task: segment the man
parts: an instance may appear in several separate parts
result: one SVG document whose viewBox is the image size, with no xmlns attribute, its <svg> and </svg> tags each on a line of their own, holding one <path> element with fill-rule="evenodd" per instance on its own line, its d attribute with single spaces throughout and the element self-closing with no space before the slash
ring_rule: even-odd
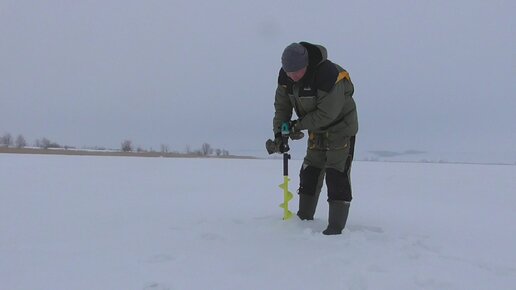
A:
<svg viewBox="0 0 516 290">
<path fill-rule="evenodd" d="M 290 121 L 292 136 L 300 136 L 300 130 L 308 130 L 308 149 L 300 172 L 299 203 L 299 210 L 296 215 L 302 220 L 313 220 L 320 192 L 325 178 L 328 191 L 329 212 L 327 229 L 322 232 L 326 235 L 340 235 L 345 226 L 352 197 L 350 178 L 350 171 L 354 152 L 355 136 L 358 130 L 358 123 L 356 107 L 353 97 L 354 87 L 347 72 L 343 68 L 327 59 L 327 50 L 322 46 L 304 42 L 290 44 L 286 47 L 282 55 L 282 67 L 279 72 L 278 83 L 274 102 L 275 112 L 273 121 L 274 141 L 276 148 L 289 148 L 282 146 L 281 123 Z M 293 109 L 299 120 L 291 121 Z"/>
</svg>

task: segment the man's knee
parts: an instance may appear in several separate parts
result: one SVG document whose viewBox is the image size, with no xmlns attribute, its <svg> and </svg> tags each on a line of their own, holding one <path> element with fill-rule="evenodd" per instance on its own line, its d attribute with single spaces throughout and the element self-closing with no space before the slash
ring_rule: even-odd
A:
<svg viewBox="0 0 516 290">
<path fill-rule="evenodd" d="M 332 168 L 326 168 L 326 182 L 328 190 L 328 200 L 341 200 L 349 202 L 352 200 L 352 197 L 350 181 L 346 171 L 342 172 L 336 169 Z"/>
<path fill-rule="evenodd" d="M 300 181 L 299 194 L 315 195 L 320 174 L 321 174 L 322 169 L 313 166 L 309 166 L 305 167 L 304 164 L 300 172 Z"/>
</svg>

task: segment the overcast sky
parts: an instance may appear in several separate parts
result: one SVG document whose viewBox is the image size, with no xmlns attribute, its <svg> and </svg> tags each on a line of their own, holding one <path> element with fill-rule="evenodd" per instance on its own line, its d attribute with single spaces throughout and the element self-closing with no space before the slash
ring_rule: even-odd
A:
<svg viewBox="0 0 516 290">
<path fill-rule="evenodd" d="M 273 101 L 282 50 L 292 42 L 307 41 L 324 45 L 328 49 L 329 59 L 348 69 L 354 84 L 360 124 L 357 151 L 411 149 L 458 152 L 516 152 L 516 1 L 415 1 L 305 1 L 206 1 L 20 1 L 0 0 L 0 133 L 23 134 L 29 142 L 45 137 L 64 145 L 119 147 L 122 139 L 131 139 L 134 144 L 159 149 L 160 144 L 168 144 L 172 150 L 183 151 L 186 147 L 199 148 L 203 142 L 235 152 L 261 156 L 265 154 L 264 143 L 272 134 Z"/>
</svg>

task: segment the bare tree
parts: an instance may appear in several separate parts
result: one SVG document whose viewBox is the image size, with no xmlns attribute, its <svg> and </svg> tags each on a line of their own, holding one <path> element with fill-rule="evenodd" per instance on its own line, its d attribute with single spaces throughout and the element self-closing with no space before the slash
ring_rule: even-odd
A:
<svg viewBox="0 0 516 290">
<path fill-rule="evenodd" d="M 40 142 L 41 142 L 40 147 L 44 148 L 42 149 L 46 149 L 50 148 L 51 141 L 48 139 L 44 137 L 45 138 L 42 138 Z"/>
<path fill-rule="evenodd" d="M 128 140 L 124 140 L 121 144 L 121 150 L 124 152 L 129 152 L 133 151 L 132 145 L 132 141 Z"/>
<path fill-rule="evenodd" d="M 161 153 L 168 153 L 169 151 L 169 146 L 165 144 L 161 144 Z"/>
<path fill-rule="evenodd" d="M 13 145 L 13 141 L 12 137 L 10 133 L 7 133 L 3 135 L 5 136 L 0 137 L 0 145 L 3 145 L 8 147 Z"/>
<path fill-rule="evenodd" d="M 213 152 L 210 144 L 206 143 L 205 142 L 202 146 L 201 150 L 202 156 L 207 156 Z"/>
<path fill-rule="evenodd" d="M 23 148 L 27 146 L 27 143 L 24 137 L 20 134 L 17 138 L 15 142 L 17 148 Z"/>
<path fill-rule="evenodd" d="M 44 137 L 40 141 L 38 140 L 37 139 L 37 143 L 38 141 L 40 146 L 37 146 L 44 149 L 55 148 L 61 148 L 61 147 L 58 143 L 50 141 L 50 140 Z"/>
<path fill-rule="evenodd" d="M 216 156 L 220 156 L 222 154 L 222 150 L 220 149 L 216 149 L 215 152 L 216 152 Z"/>
</svg>

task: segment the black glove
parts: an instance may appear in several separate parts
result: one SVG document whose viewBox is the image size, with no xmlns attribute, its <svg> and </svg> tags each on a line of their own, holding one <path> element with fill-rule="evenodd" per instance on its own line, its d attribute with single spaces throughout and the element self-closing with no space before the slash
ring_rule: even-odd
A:
<svg viewBox="0 0 516 290">
<path fill-rule="evenodd" d="M 266 148 L 268 152 L 268 154 L 279 153 L 284 153 L 289 151 L 290 149 L 288 145 L 283 142 L 283 140 L 281 132 L 275 133 L 275 137 L 274 141 L 270 139 L 266 141 Z"/>
<path fill-rule="evenodd" d="M 289 121 L 290 134 L 290 138 L 293 140 L 299 140 L 303 138 L 304 137 L 304 133 L 300 131 L 297 127 L 298 123 L 299 123 L 298 120 L 291 120 L 293 121 Z"/>
<path fill-rule="evenodd" d="M 290 121 L 289 122 L 289 127 L 291 132 L 293 131 L 297 131 L 295 130 L 299 131 L 300 130 L 296 129 L 296 125 L 300 122 L 297 120 L 292 120 Z"/>
</svg>

